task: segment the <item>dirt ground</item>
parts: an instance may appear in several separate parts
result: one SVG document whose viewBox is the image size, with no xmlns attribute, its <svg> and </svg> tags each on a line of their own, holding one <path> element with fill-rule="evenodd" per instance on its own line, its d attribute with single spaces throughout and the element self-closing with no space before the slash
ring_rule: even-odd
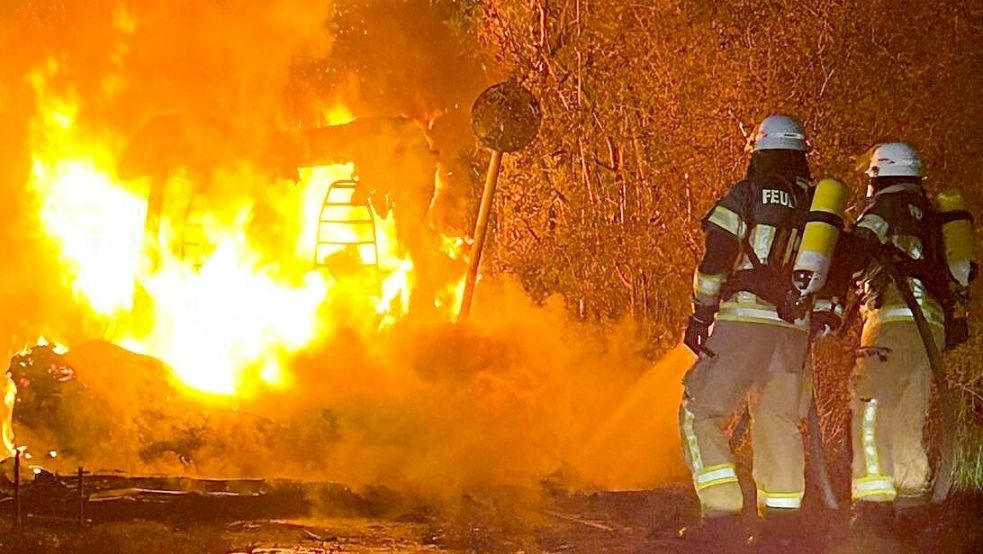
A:
<svg viewBox="0 0 983 554">
<path fill-rule="evenodd" d="M 864 552 L 977 552 L 983 549 L 983 528 L 979 525 L 982 503 L 979 498 L 957 497 L 918 525 L 910 525 L 890 538 L 850 529 L 847 514 L 808 505 L 797 525 L 796 543 L 778 546 L 766 543 L 739 544 L 714 537 L 697 541 L 679 539 L 677 530 L 696 521 L 696 503 L 687 489 L 674 487 L 650 491 L 555 494 L 542 503 L 515 502 L 515 496 L 465 497 L 455 509 L 394 517 L 335 517 L 241 521 L 221 521 L 204 512 L 198 522 L 136 520 L 88 524 L 82 529 L 71 523 L 28 518 L 22 528 L 14 529 L 7 517 L 0 528 L 0 553 L 52 552 L 133 553 L 145 554 L 166 553 L 306 554 L 400 552 L 603 553 L 681 552 L 820 552 L 841 553 Z M 748 518 L 749 530 L 754 530 L 753 518 Z"/>
</svg>

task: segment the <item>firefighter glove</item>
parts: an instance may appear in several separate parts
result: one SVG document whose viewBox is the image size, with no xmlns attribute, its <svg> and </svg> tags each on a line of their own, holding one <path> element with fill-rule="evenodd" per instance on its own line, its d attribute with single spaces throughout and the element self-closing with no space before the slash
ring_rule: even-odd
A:
<svg viewBox="0 0 983 554">
<path fill-rule="evenodd" d="M 694 314 L 690 317 L 685 332 L 683 342 L 695 355 L 699 356 L 706 351 L 705 346 L 710 333 L 709 330 L 714 321 L 715 315 L 715 309 L 706 306 L 696 305 L 694 310 Z"/>
</svg>

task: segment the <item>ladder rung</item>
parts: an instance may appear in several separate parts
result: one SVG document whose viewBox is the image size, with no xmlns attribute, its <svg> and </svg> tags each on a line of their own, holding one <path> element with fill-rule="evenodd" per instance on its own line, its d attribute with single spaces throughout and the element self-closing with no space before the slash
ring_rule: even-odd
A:
<svg viewBox="0 0 983 554">
<path fill-rule="evenodd" d="M 371 262 L 360 262 L 352 265 L 362 268 L 366 269 L 375 268 L 376 264 Z M 331 257 L 328 255 L 323 257 L 318 261 L 318 265 L 323 265 L 327 266 L 332 264 L 327 260 Z"/>
<path fill-rule="evenodd" d="M 360 271 L 358 272 L 363 274 L 367 273 L 371 273 L 372 266 L 368 265 L 359 266 Z M 322 267 L 331 272 L 331 264 L 324 262 L 319 262 L 313 265 L 316 267 Z M 375 288 L 375 285 L 364 283 L 363 282 L 362 287 L 367 288 Z M 341 272 L 347 274 L 348 276 L 352 276 L 351 272 Z"/>
<path fill-rule="evenodd" d="M 361 264 L 358 266 L 362 271 L 363 273 L 373 269 L 375 267 L 372 265 Z M 320 261 L 315 264 L 320 267 L 330 268 L 331 264 L 326 261 Z"/>
<path fill-rule="evenodd" d="M 375 241 L 331 241 L 319 240 L 316 245 L 360 245 L 375 244 Z"/>
</svg>

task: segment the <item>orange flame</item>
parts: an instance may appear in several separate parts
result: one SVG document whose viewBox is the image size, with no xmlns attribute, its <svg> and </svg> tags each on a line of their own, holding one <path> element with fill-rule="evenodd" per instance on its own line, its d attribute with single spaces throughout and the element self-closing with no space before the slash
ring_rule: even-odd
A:
<svg viewBox="0 0 983 554">
<path fill-rule="evenodd" d="M 64 278 L 91 316 L 111 325 L 111 339 L 134 351 L 159 357 L 172 368 L 174 379 L 193 390 L 218 395 L 250 395 L 266 387 L 287 387 L 292 383 L 288 365 L 293 355 L 326 335 L 332 324 L 325 312 L 335 300 L 363 305 L 363 325 L 382 329 L 407 314 L 414 282 L 414 264 L 399 242 L 393 212 L 379 218 L 367 199 L 359 197 L 352 163 L 301 169 L 299 183 L 284 184 L 275 200 L 246 197 L 199 207 L 192 191 L 198 189 L 187 174 L 176 170 L 161 184 L 172 198 L 164 201 L 184 205 L 185 209 L 163 208 L 157 237 L 144 236 L 150 181 L 125 182 L 115 174 L 121 141 L 92 136 L 77 127 L 78 103 L 70 94 L 55 96 L 45 90 L 46 71 L 36 72 L 33 82 L 43 110 L 36 120 L 32 140 L 34 163 L 30 186 L 38 201 L 40 227 L 58 253 Z M 257 210 L 271 211 L 286 229 L 297 231 L 296 241 L 286 251 L 273 249 L 254 231 Z M 268 179 L 246 167 L 227 174 L 217 172 L 209 177 L 216 190 L 237 190 L 238 185 Z M 433 303 L 452 316 L 459 302 L 462 280 L 447 287 Z M 439 247 L 453 259 L 460 258 L 463 240 L 443 236 Z M 350 120 L 351 113 L 340 103 L 325 115 L 334 124 Z"/>
<path fill-rule="evenodd" d="M 15 455 L 15 448 L 13 424 L 13 411 L 17 392 L 17 388 L 9 373 L 4 373 L 3 377 L 0 377 L 0 394 L 3 400 L 3 412 L 0 416 L 0 438 L 3 444 L 3 452 L 0 452 L 0 460 L 6 459 Z"/>
<path fill-rule="evenodd" d="M 324 116 L 325 123 L 330 126 L 347 124 L 353 121 L 355 117 L 348 107 L 339 101 L 329 109 L 325 111 Z"/>
<path fill-rule="evenodd" d="M 64 274 L 76 295 L 100 314 L 111 315 L 130 307 L 133 290 L 133 275 L 138 263 L 142 228 L 146 207 L 144 199 L 116 183 L 111 169 L 114 165 L 112 153 L 107 148 L 78 141 L 75 128 L 79 108 L 70 98 L 51 97 L 45 89 L 45 71 L 52 72 L 55 65 L 32 74 L 31 81 L 46 107 L 32 130 L 32 140 L 42 148 L 35 151 L 29 185 L 40 201 L 39 216 L 44 233 L 57 247 L 65 269 Z"/>
</svg>

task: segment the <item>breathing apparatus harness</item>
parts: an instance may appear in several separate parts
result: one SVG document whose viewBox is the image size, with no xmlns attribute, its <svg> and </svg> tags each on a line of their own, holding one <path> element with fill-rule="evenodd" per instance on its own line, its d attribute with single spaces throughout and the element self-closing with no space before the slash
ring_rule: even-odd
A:
<svg viewBox="0 0 983 554">
<path fill-rule="evenodd" d="M 882 304 L 882 297 L 890 283 L 894 283 L 906 304 L 917 321 L 916 312 L 922 312 L 907 279 L 917 279 L 932 297 L 942 306 L 945 319 L 946 350 L 951 349 L 967 341 L 969 336 L 967 312 L 969 301 L 969 287 L 956 284 L 947 269 L 947 238 L 942 232 L 949 223 L 973 220 L 971 214 L 964 209 L 941 212 L 926 203 L 922 220 L 927 231 L 923 245 L 925 254 L 921 259 L 915 259 L 903 254 L 901 250 L 890 243 L 882 244 L 874 239 L 863 241 L 877 265 L 870 276 L 870 290 L 858 301 L 879 308 Z M 977 265 L 971 261 L 967 284 L 975 279 Z M 908 302 L 904 288 L 908 289 L 914 302 Z M 904 280 L 904 287 L 898 285 L 898 280 Z"/>
<path fill-rule="evenodd" d="M 750 243 L 750 232 L 741 241 L 742 251 L 753 267 L 737 271 L 727 279 L 721 295 L 726 298 L 738 292 L 747 291 L 775 306 L 778 316 L 789 324 L 802 320 L 811 310 L 815 294 L 824 287 L 831 268 L 833 253 L 844 226 L 844 213 L 848 192 L 844 185 L 835 179 L 824 179 L 808 189 L 810 208 L 799 236 L 799 226 L 795 224 L 785 226 L 778 231 L 769 251 L 767 263 L 763 263 Z"/>
</svg>

